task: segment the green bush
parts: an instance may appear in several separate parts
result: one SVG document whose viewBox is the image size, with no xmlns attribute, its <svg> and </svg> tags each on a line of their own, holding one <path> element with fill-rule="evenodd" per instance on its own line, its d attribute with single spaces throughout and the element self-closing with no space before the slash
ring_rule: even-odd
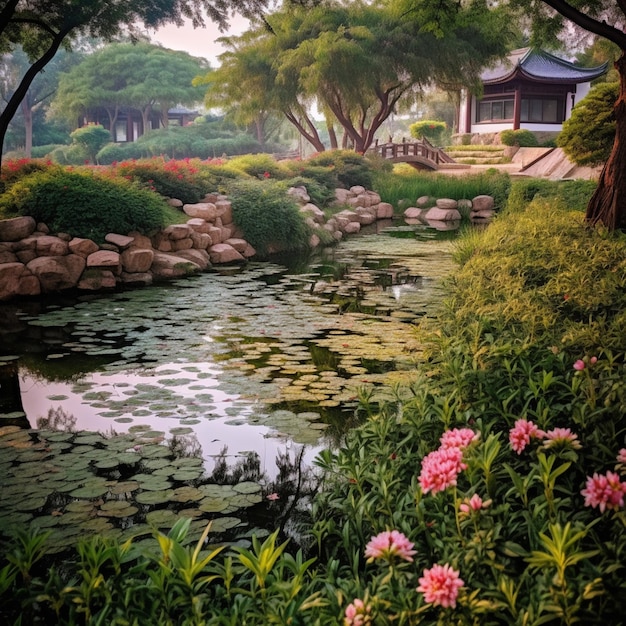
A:
<svg viewBox="0 0 626 626">
<path fill-rule="evenodd" d="M 229 170 L 262 180 L 267 179 L 279 180 L 284 179 L 288 176 L 288 173 L 276 159 L 270 155 L 266 154 L 245 154 L 247 155 L 237 156 L 229 159 L 226 166 Z"/>
<path fill-rule="evenodd" d="M 500 137 L 502 144 L 509 146 L 530 147 L 538 147 L 538 141 L 535 135 L 531 131 L 524 129 L 518 129 L 516 130 L 505 130 L 500 133 Z"/>
<path fill-rule="evenodd" d="M 46 172 L 54 167 L 50 162 L 42 160 L 23 158 L 14 160 L 5 160 L 2 165 L 2 169 L 0 179 L 0 191 L 6 190 L 24 177 L 35 172 Z"/>
<path fill-rule="evenodd" d="M 420 139 L 421 138 L 425 138 L 437 144 L 440 143 L 447 129 L 447 125 L 445 121 L 429 120 L 421 120 L 410 125 L 409 130 L 412 137 Z"/>
<path fill-rule="evenodd" d="M 22 178 L 0 197 L 0 208 L 8 212 L 32 216 L 36 221 L 45 223 L 54 232 L 65 232 L 77 237 L 89 238 L 99 243 L 104 242 L 104 237 L 111 232 L 123 234 L 133 231 L 149 233 L 164 225 L 164 201 L 154 193 L 140 189 L 123 179 L 106 179 L 88 171 L 83 172 L 67 171 L 55 168 L 48 171 L 36 172 Z"/>
<path fill-rule="evenodd" d="M 72 144 L 65 146 L 59 146 L 51 151 L 48 156 L 52 161 L 60 165 L 82 165 L 89 162 L 89 155 L 84 146 L 77 144 Z"/>
<path fill-rule="evenodd" d="M 326 207 L 334 198 L 334 187 L 332 191 L 327 187 L 320 184 L 317 180 L 302 176 L 300 177 L 292 178 L 285 181 L 281 181 L 281 186 L 286 190 L 291 187 L 305 187 L 312 203 L 321 208 Z"/>
<path fill-rule="evenodd" d="M 32 146 L 31 155 L 33 159 L 40 158 L 44 158 L 48 156 L 51 152 L 57 148 L 61 147 L 66 144 L 49 144 L 45 145 Z"/>
<path fill-rule="evenodd" d="M 536 198 L 547 199 L 560 203 L 564 207 L 571 210 L 584 211 L 597 185 L 595 181 L 578 180 L 572 181 L 553 181 L 542 179 L 531 178 L 527 179 L 517 180 L 513 183 L 506 207 L 510 211 L 524 211 L 529 203 Z"/>
<path fill-rule="evenodd" d="M 591 89 L 588 95 L 574 107 L 570 118 L 563 123 L 563 128 L 557 139 L 557 145 L 562 148 L 571 160 L 578 165 L 599 165 L 607 160 L 611 152 L 615 137 L 615 118 L 614 107 L 619 95 L 619 83 L 600 83 Z"/>
<path fill-rule="evenodd" d="M 101 165 L 110 165 L 121 161 L 142 158 L 143 152 L 136 142 L 118 143 L 113 143 L 113 142 L 106 145 L 97 153 L 96 158 L 97 162 Z"/>
<path fill-rule="evenodd" d="M 70 134 L 72 142 L 82 147 L 92 163 L 96 163 L 96 156 L 103 146 L 111 141 L 111 133 L 101 125 L 97 124 L 91 124 L 77 129 Z"/>
<path fill-rule="evenodd" d="M 295 202 L 286 195 L 283 187 L 270 181 L 244 181 L 234 182 L 228 186 L 228 192 L 232 205 L 234 223 L 243 231 L 244 237 L 262 257 L 274 252 L 301 250 L 308 248 L 309 230 Z"/>
<path fill-rule="evenodd" d="M 362 186 L 368 189 L 372 189 L 372 168 L 366 158 L 352 151 L 346 150 L 337 150 L 333 151 L 326 151 L 312 157 L 308 161 L 309 166 L 333 167 L 341 187 L 348 188 L 354 186 Z"/>
</svg>

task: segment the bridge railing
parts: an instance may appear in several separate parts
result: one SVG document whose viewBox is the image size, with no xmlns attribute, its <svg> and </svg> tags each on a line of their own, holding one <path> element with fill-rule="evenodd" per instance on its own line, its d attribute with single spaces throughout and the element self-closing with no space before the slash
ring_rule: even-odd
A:
<svg viewBox="0 0 626 626">
<path fill-rule="evenodd" d="M 405 158 L 418 157 L 429 160 L 436 164 L 443 162 L 450 162 L 451 160 L 440 148 L 436 148 L 425 139 L 412 142 L 376 144 L 369 149 L 385 159 L 400 161 Z"/>
</svg>

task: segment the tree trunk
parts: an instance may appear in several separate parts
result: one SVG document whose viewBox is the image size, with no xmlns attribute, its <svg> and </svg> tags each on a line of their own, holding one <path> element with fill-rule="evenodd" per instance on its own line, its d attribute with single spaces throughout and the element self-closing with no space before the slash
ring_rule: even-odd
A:
<svg viewBox="0 0 626 626">
<path fill-rule="evenodd" d="M 30 100 L 27 93 L 21 103 L 21 108 L 24 120 L 25 130 L 25 139 L 24 150 L 26 158 L 31 158 L 32 152 L 33 130 L 33 110 L 30 104 Z"/>
<path fill-rule="evenodd" d="M 327 127 L 329 135 L 330 145 L 331 150 L 334 150 L 338 149 L 338 143 L 336 133 L 333 124 L 327 121 Z"/>
<path fill-rule="evenodd" d="M 626 51 L 622 51 L 622 56 L 614 63 L 620 78 L 620 85 L 619 96 L 615 106 L 616 134 L 612 151 L 601 173 L 597 188 L 588 204 L 585 219 L 591 225 L 601 224 L 610 230 L 626 230 L 626 169 L 624 165 L 626 161 Z"/>
</svg>

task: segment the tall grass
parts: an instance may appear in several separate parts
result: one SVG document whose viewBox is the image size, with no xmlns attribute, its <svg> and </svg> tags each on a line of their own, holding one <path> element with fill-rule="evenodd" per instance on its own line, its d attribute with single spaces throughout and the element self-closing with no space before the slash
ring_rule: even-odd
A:
<svg viewBox="0 0 626 626">
<path fill-rule="evenodd" d="M 485 194 L 494 196 L 496 207 L 501 208 L 505 206 L 510 188 L 510 176 L 494 169 L 483 173 L 458 176 L 451 176 L 427 172 L 418 172 L 412 169 L 396 168 L 393 173 L 377 174 L 374 181 L 374 187 L 384 201 L 390 203 L 396 208 L 413 205 L 418 197 L 427 196 L 439 198 L 464 199 L 471 199 L 476 196 Z"/>
</svg>

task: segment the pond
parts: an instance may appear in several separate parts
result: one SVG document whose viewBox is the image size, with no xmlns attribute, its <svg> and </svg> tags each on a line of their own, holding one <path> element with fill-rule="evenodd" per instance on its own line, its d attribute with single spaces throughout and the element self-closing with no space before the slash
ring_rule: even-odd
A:
<svg viewBox="0 0 626 626">
<path fill-rule="evenodd" d="M 38 526 L 50 530 L 52 550 L 62 551 L 80 536 L 105 532 L 119 536 L 147 534 L 152 527 L 168 528 L 181 514 L 193 518 L 190 540 L 199 535 L 210 518 L 214 540 L 243 541 L 265 525 L 286 525 L 300 504 L 305 505 L 313 459 L 320 449 L 337 445 L 344 433 L 355 425 L 359 391 L 409 376 L 419 349 L 411 326 L 435 306 L 440 297 L 441 279 L 450 273 L 453 233 L 388 222 L 309 259 L 292 259 L 219 268 L 194 277 L 139 290 L 0 306 L 1 330 L 0 429 L 0 531 L 35 520 Z"/>
</svg>

